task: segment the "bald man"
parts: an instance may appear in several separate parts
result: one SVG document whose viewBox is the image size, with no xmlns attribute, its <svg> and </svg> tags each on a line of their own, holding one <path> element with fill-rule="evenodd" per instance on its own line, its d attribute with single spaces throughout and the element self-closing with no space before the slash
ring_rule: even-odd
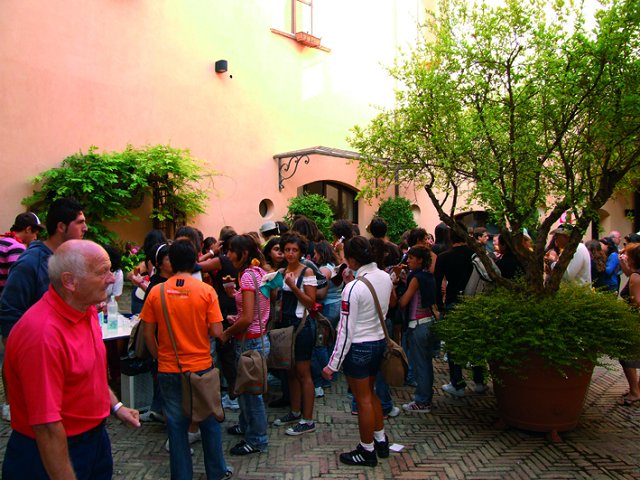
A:
<svg viewBox="0 0 640 480">
<path fill-rule="evenodd" d="M 619 247 L 620 243 L 621 243 L 622 237 L 620 232 L 616 230 L 612 230 L 609 234 L 609 236 L 617 247 Z"/>
<path fill-rule="evenodd" d="M 3 467 L 3 479 L 111 479 L 113 470 L 110 442 L 105 427 L 105 421 L 110 412 L 122 422 L 135 427 L 140 425 L 138 412 L 122 405 L 107 384 L 105 347 L 95 305 L 106 300 L 106 287 L 114 282 L 109 256 L 103 248 L 93 242 L 82 240 L 68 240 L 57 248 L 48 265 L 49 289 L 21 318 L 8 338 L 5 356 L 5 373 L 12 397 L 12 432 L 7 445 Z"/>
</svg>

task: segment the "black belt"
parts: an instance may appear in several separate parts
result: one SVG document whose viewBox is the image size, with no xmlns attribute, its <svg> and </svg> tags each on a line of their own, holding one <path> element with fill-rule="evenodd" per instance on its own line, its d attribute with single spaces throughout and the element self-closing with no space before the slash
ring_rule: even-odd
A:
<svg viewBox="0 0 640 480">
<path fill-rule="evenodd" d="M 106 423 L 106 417 L 98 425 L 87 431 L 83 433 L 76 435 L 67 437 L 69 447 L 73 447 L 90 440 L 104 430 Z"/>
</svg>

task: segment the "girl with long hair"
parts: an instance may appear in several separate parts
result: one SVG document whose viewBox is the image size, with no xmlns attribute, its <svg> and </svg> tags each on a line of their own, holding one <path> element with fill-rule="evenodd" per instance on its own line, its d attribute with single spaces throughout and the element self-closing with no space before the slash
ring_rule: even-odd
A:
<svg viewBox="0 0 640 480">
<path fill-rule="evenodd" d="M 236 364 L 243 350 L 259 350 L 265 358 L 269 354 L 270 344 L 265 331 L 270 312 L 269 299 L 261 293 L 258 287 L 266 271 L 260 266 L 265 262 L 255 237 L 245 234 L 233 237 L 229 244 L 228 256 L 238 272 L 240 290 L 230 287 L 229 291 L 235 299 L 238 315 L 228 317 L 230 326 L 224 330 L 220 339 L 225 343 L 233 338 L 235 342 Z M 243 440 L 231 448 L 230 453 L 234 455 L 246 455 L 266 451 L 268 444 L 266 408 L 262 396 L 243 392 L 238 398 L 240 409 L 239 423 L 228 428 L 228 434 L 245 436 Z"/>
<path fill-rule="evenodd" d="M 290 394 L 291 412 L 274 421 L 274 427 L 294 423 L 296 424 L 289 428 L 284 432 L 288 435 L 298 435 L 315 431 L 315 424 L 313 420 L 314 398 L 314 386 L 311 374 L 311 360 L 313 348 L 315 344 L 315 322 L 308 314 L 308 310 L 314 307 L 316 299 L 317 280 L 313 270 L 300 262 L 307 250 L 307 241 L 301 236 L 295 233 L 281 237 L 280 245 L 288 267 L 281 269 L 284 279 L 284 284 L 280 292 L 282 304 L 281 310 L 282 314 L 281 326 L 293 325 L 296 330 L 304 320 L 304 325 L 296 335 L 294 352 L 295 364 L 288 372 L 288 382 Z"/>
</svg>

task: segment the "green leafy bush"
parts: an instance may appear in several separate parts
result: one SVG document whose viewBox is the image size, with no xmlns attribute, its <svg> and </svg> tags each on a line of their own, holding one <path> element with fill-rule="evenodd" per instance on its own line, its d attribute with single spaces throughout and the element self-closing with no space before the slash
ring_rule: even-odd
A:
<svg viewBox="0 0 640 480">
<path fill-rule="evenodd" d="M 438 334 L 446 343 L 446 348 L 450 356 L 459 364 L 483 365 L 498 362 L 505 368 L 512 370 L 521 364 L 524 354 L 533 351 L 545 359 L 547 366 L 561 370 L 566 367 L 580 368 L 584 360 L 597 364 L 602 354 L 614 358 L 637 358 L 640 344 L 640 322 L 637 311 L 611 293 L 594 291 L 588 287 L 562 283 L 560 290 L 554 294 L 538 297 L 524 291 L 516 292 L 498 289 L 490 293 L 466 298 L 453 309 L 436 327 Z"/>
<path fill-rule="evenodd" d="M 127 242 L 123 250 L 123 254 L 121 258 L 122 265 L 122 269 L 125 274 L 134 270 L 141 262 L 145 260 L 145 256 L 144 252 L 141 248 L 136 245 L 133 245 L 129 242 Z"/>
<path fill-rule="evenodd" d="M 61 166 L 46 171 L 33 178 L 33 184 L 40 188 L 30 196 L 23 199 L 22 203 L 37 211 L 43 220 L 49 203 L 59 198 L 73 196 L 83 204 L 89 228 L 86 238 L 105 244 L 116 244 L 116 234 L 105 227 L 103 222 L 139 220 L 130 211 L 141 206 L 146 195 L 153 196 L 153 208 L 151 217 L 154 221 L 154 228 L 161 228 L 156 224 L 163 222 L 184 223 L 188 217 L 204 211 L 207 194 L 199 185 L 200 181 L 214 172 L 208 172 L 201 163 L 192 157 L 188 150 L 178 149 L 163 145 L 135 148 L 130 145 L 123 151 L 99 153 L 97 147 L 91 146 L 87 153 L 79 152 L 64 159 Z"/>
<path fill-rule="evenodd" d="M 317 194 L 305 194 L 301 196 L 291 198 L 288 207 L 288 212 L 284 220 L 291 223 L 295 215 L 303 215 L 316 222 L 319 230 L 324 234 L 326 238 L 331 239 L 331 234 L 330 227 L 334 220 L 334 214 L 326 198 Z"/>
<path fill-rule="evenodd" d="M 406 231 L 417 227 L 411 208 L 411 203 L 405 198 L 399 196 L 394 198 L 390 198 L 382 202 L 376 214 L 387 222 L 388 228 L 387 235 L 392 242 L 399 243 L 402 234 Z"/>
</svg>

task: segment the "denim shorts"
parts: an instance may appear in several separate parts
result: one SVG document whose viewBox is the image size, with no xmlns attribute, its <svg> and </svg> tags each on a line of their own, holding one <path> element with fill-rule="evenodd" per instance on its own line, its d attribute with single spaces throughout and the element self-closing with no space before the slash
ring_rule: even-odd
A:
<svg viewBox="0 0 640 480">
<path fill-rule="evenodd" d="M 297 335 L 295 340 L 294 357 L 296 361 L 310 361 L 312 357 L 312 353 L 316 342 L 316 334 L 315 321 L 308 316 L 304 326 Z M 294 328 L 298 328 L 299 322 L 294 324 Z"/>
<path fill-rule="evenodd" d="M 347 376 L 357 379 L 363 379 L 369 377 L 375 377 L 379 370 L 381 361 L 386 348 L 386 342 L 384 338 L 379 340 L 359 343 L 353 343 L 342 364 L 343 373 Z"/>
</svg>

